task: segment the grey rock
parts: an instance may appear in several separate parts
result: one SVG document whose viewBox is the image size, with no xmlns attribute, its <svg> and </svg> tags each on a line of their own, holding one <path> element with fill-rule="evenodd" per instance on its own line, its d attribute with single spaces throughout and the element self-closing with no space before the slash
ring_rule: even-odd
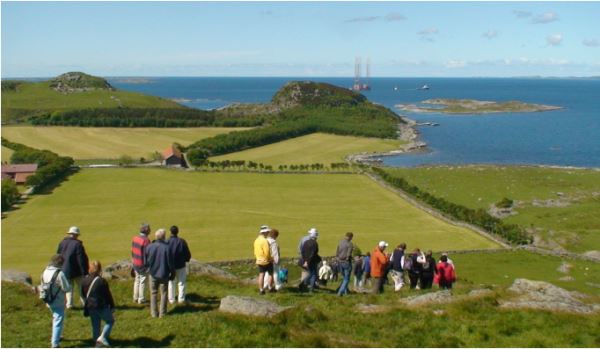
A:
<svg viewBox="0 0 600 349">
<path fill-rule="evenodd" d="M 591 258 L 595 260 L 600 261 L 600 251 L 594 250 L 590 250 L 592 251 L 588 251 L 582 254 L 585 256 Z"/>
<path fill-rule="evenodd" d="M 31 276 L 27 273 L 15 270 L 3 270 L 5 269 L 1 270 L 1 281 L 6 281 L 11 282 L 22 283 L 29 286 L 32 286 L 32 280 Z"/>
<path fill-rule="evenodd" d="M 363 313 L 366 314 L 371 314 L 382 313 L 387 311 L 391 309 L 390 308 L 382 305 L 368 304 L 364 304 L 360 303 L 362 304 L 357 304 L 355 308 L 357 312 Z"/>
<path fill-rule="evenodd" d="M 418 306 L 428 304 L 438 304 L 449 303 L 453 301 L 452 295 L 449 290 L 442 290 L 444 291 L 439 291 L 425 294 L 416 296 L 413 296 L 401 299 L 400 301 L 410 307 L 414 306 Z"/>
<path fill-rule="evenodd" d="M 501 307 L 506 308 L 525 308 L 587 314 L 599 310 L 600 306 L 596 305 L 586 304 L 579 299 L 587 297 L 579 292 L 571 292 L 546 282 L 523 279 L 516 279 L 508 290 L 518 295 L 512 299 L 499 301 Z"/>
<path fill-rule="evenodd" d="M 230 313 L 262 317 L 270 317 L 290 308 L 281 306 L 266 300 L 240 296 L 233 296 L 229 295 L 222 299 L 219 308 L 220 311 Z"/>
<path fill-rule="evenodd" d="M 131 260 L 127 259 L 125 260 L 121 260 L 109 265 L 104 268 L 102 276 L 107 279 L 127 279 L 131 277 L 130 275 L 132 266 Z"/>
<path fill-rule="evenodd" d="M 571 276 L 565 276 L 558 279 L 561 281 L 570 282 L 576 280 Z"/>
<path fill-rule="evenodd" d="M 592 287 L 599 288 L 600 288 L 600 284 L 597 283 L 587 282 L 585 284 Z"/>
<path fill-rule="evenodd" d="M 557 268 L 557 271 L 564 274 L 568 274 L 573 267 L 571 264 L 565 262 L 561 262 L 563 263 Z"/>
<path fill-rule="evenodd" d="M 470 291 L 467 296 L 472 298 L 483 297 L 489 296 L 494 294 L 494 291 L 490 289 L 476 289 Z"/>
</svg>

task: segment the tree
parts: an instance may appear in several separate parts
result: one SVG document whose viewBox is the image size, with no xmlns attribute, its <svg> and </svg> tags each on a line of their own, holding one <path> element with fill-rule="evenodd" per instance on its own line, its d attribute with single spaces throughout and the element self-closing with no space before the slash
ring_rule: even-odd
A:
<svg viewBox="0 0 600 349">
<path fill-rule="evenodd" d="M 132 164 L 133 164 L 134 161 L 132 157 L 128 155 L 122 155 L 119 159 L 119 164 L 123 166 L 128 166 Z"/>
<path fill-rule="evenodd" d="M 192 148 L 188 150 L 187 154 L 187 158 L 192 166 L 197 167 L 199 167 L 205 164 L 209 155 L 208 151 L 202 148 Z"/>
<path fill-rule="evenodd" d="M 163 154 L 157 151 L 155 151 L 149 155 L 149 158 L 152 159 L 153 162 L 162 162 L 164 159 Z"/>
<path fill-rule="evenodd" d="M 8 210 L 15 203 L 16 203 L 20 196 L 16 184 L 10 179 L 6 179 L 1 181 L 1 210 L 4 211 Z"/>
</svg>

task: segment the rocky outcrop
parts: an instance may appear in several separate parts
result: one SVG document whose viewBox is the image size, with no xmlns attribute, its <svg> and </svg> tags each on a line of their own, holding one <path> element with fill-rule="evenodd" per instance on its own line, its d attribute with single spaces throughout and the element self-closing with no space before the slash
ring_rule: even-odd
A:
<svg viewBox="0 0 600 349">
<path fill-rule="evenodd" d="M 50 81 L 50 87 L 56 91 L 65 94 L 97 90 L 97 89 L 110 90 L 114 89 L 105 79 L 80 72 L 70 72 L 63 74 Z"/>
<path fill-rule="evenodd" d="M 452 293 L 448 290 L 442 290 L 444 291 L 439 291 L 425 294 L 416 296 L 413 296 L 401 299 L 400 302 L 405 304 L 410 307 L 419 306 L 429 304 L 440 304 L 449 303 L 453 301 Z"/>
<path fill-rule="evenodd" d="M 580 300 L 587 296 L 576 292 L 571 292 L 543 281 L 535 281 L 524 279 L 516 279 L 512 285 L 508 290 L 516 294 L 516 297 L 506 300 L 499 300 L 500 307 L 505 308 L 524 308 L 587 314 L 600 310 L 600 306 L 596 305 L 586 304 Z"/>
<path fill-rule="evenodd" d="M 2 270 L 1 273 L 1 281 L 20 283 L 24 284 L 28 286 L 32 286 L 32 280 L 31 276 L 27 273 L 15 270 Z"/>
<path fill-rule="evenodd" d="M 246 284 L 246 281 L 241 279 L 234 275 L 226 271 L 219 268 L 215 267 L 210 264 L 201 262 L 192 258 L 188 264 L 188 273 L 195 275 L 208 275 L 225 279 L 233 281 L 242 281 Z"/>
<path fill-rule="evenodd" d="M 280 306 L 272 302 L 266 300 L 253 298 L 252 297 L 234 296 L 230 295 L 222 299 L 219 307 L 219 311 L 228 313 L 239 314 L 250 316 L 265 317 L 271 317 L 293 307 L 286 307 Z"/>
<path fill-rule="evenodd" d="M 583 253 L 584 256 L 592 259 L 598 261 L 600 261 L 600 251 L 592 250 L 590 251 L 586 251 L 588 252 Z"/>
<path fill-rule="evenodd" d="M 467 297 L 475 298 L 484 297 L 490 296 L 494 294 L 494 291 L 490 289 L 473 289 L 475 290 L 471 290 L 468 294 Z"/>
</svg>

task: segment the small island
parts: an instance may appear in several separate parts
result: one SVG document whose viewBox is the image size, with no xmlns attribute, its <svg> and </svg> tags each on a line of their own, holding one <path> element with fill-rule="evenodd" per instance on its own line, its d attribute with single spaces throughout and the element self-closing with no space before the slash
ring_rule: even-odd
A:
<svg viewBox="0 0 600 349">
<path fill-rule="evenodd" d="M 562 107 L 538 104 L 534 104 L 517 101 L 498 102 L 467 99 L 428 99 L 420 103 L 420 105 L 412 104 L 399 104 L 395 106 L 404 111 L 430 113 L 459 114 L 476 114 L 499 113 L 534 112 L 548 111 L 562 109 Z"/>
</svg>

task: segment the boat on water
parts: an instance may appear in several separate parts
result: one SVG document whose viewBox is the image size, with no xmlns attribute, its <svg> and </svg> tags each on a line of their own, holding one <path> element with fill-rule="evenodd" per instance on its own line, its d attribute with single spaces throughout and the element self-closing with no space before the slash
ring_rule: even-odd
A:
<svg viewBox="0 0 600 349">
<path fill-rule="evenodd" d="M 428 90 L 431 88 L 426 84 L 421 87 L 417 89 L 419 90 Z"/>
<path fill-rule="evenodd" d="M 398 86 L 395 86 L 394 89 L 394 91 L 397 91 L 398 90 Z"/>
</svg>

